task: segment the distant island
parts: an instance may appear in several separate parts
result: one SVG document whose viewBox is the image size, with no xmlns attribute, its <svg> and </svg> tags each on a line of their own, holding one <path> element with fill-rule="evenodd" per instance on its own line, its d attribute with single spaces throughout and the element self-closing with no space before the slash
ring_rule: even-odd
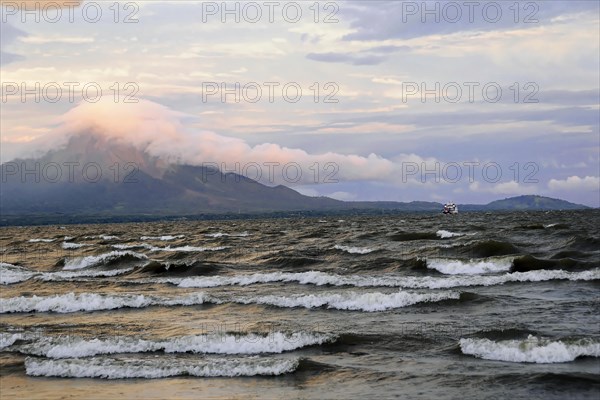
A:
<svg viewBox="0 0 600 400">
<path fill-rule="evenodd" d="M 171 164 L 129 147 L 108 145 L 100 139 L 90 135 L 73 137 L 66 148 L 49 152 L 41 158 L 14 160 L 1 165 L 2 183 L 0 194 L 0 225 L 61 224 L 71 223 L 145 221 L 183 218 L 233 218 L 290 215 L 307 215 L 396 212 L 440 212 L 443 205 L 436 202 L 417 201 L 409 202 L 377 201 L 342 201 L 324 197 L 305 196 L 283 185 L 272 187 L 234 173 L 223 174 L 218 170 L 202 166 Z M 590 208 L 558 199 L 532 195 L 525 195 L 494 201 L 485 205 L 459 204 L 460 212 L 479 211 L 500 211 L 573 210 Z M 95 165 L 82 178 L 74 168 L 65 167 L 86 164 Z M 130 174 L 135 171 L 134 179 Z"/>
</svg>

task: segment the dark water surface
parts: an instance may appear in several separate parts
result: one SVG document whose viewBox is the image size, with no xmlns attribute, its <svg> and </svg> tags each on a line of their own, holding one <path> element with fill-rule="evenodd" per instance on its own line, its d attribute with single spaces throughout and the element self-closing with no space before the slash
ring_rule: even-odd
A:
<svg viewBox="0 0 600 400">
<path fill-rule="evenodd" d="M 311 398 L 532 399 L 599 398 L 600 394 L 600 211 L 571 212 L 467 213 L 454 216 L 419 215 L 151 223 L 1 228 L 0 233 L 1 256 L 0 277 L 0 385 L 3 398 Z"/>
</svg>

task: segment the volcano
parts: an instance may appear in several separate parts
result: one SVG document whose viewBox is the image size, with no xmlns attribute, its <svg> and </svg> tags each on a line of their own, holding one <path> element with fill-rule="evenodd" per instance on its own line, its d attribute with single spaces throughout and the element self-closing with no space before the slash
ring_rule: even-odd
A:
<svg viewBox="0 0 600 400">
<path fill-rule="evenodd" d="M 185 215 L 235 212 L 239 213 L 301 210 L 332 209 L 343 207 L 344 202 L 324 197 L 308 197 L 282 185 L 271 187 L 233 172 L 222 173 L 214 166 L 199 166 L 185 165 L 151 155 L 134 147 L 95 135 L 79 135 L 70 138 L 66 146 L 59 150 L 53 150 L 38 159 L 17 159 L 1 165 L 2 187 L 0 198 L 3 215 L 36 214 L 103 215 Z"/>
</svg>

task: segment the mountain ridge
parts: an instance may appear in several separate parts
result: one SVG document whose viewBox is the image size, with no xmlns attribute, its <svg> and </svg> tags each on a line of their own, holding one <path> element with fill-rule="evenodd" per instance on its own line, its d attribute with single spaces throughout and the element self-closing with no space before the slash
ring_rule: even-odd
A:
<svg viewBox="0 0 600 400">
<path fill-rule="evenodd" d="M 80 135 L 71 138 L 65 148 L 49 151 L 38 159 L 18 159 L 0 165 L 2 177 L 2 189 L 0 193 L 0 224 L 14 224 L 22 220 L 55 221 L 59 223 L 64 220 L 84 221 L 109 219 L 124 220 L 183 216 L 250 215 L 297 212 L 305 213 L 374 211 L 440 212 L 442 203 L 422 201 L 403 202 L 385 201 L 341 201 L 326 197 L 311 197 L 303 195 L 284 185 L 268 186 L 244 176 L 232 172 L 224 173 L 213 167 L 176 164 L 160 159 L 132 146 L 91 135 Z M 585 209 L 589 207 L 547 197 L 532 195 L 496 200 L 486 205 L 468 204 L 459 205 L 460 211 Z"/>
</svg>

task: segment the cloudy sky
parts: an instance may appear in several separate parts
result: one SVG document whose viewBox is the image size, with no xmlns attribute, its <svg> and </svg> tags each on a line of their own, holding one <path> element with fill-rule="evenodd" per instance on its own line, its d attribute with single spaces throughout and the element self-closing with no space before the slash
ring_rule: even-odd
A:
<svg viewBox="0 0 600 400">
<path fill-rule="evenodd" d="M 27 3 L 2 0 L 1 43 L 2 116 L 1 125 L 2 163 L 64 145 L 58 137 L 93 129 L 158 155 L 192 164 L 213 163 L 271 184 L 283 183 L 307 195 L 325 195 L 345 200 L 447 201 L 480 203 L 521 194 L 540 194 L 598 207 L 600 203 L 600 75 L 600 7 L 598 1 L 448 2 L 373 1 L 287 2 L 105 2 L 95 1 L 71 2 L 59 10 L 54 2 Z"/>
</svg>

